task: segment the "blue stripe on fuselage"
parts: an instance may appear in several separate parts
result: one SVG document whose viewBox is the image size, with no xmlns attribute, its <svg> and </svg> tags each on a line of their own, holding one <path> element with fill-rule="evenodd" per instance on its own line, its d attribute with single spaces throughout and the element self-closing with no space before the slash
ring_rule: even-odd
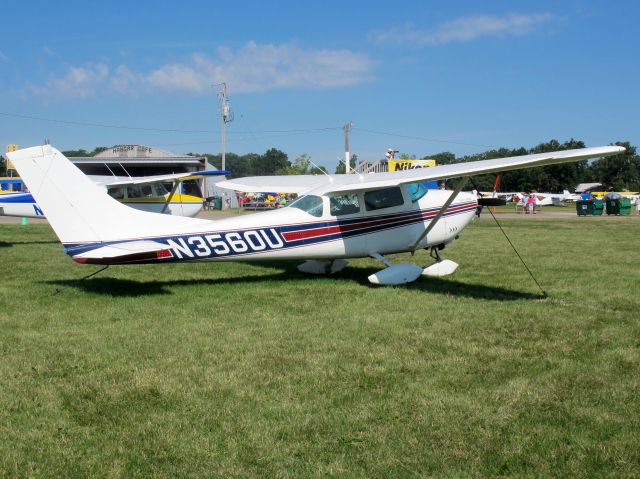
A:
<svg viewBox="0 0 640 479">
<path fill-rule="evenodd" d="M 106 246 L 126 242 L 144 240 L 170 245 L 175 254 L 173 258 L 162 258 L 163 263 L 183 259 L 200 259 L 233 256 L 244 256 L 250 254 L 327 242 L 393 229 L 433 219 L 440 208 L 430 208 L 425 210 L 405 211 L 400 213 L 302 224 L 281 226 L 246 228 L 228 231 L 215 231 L 148 238 L 135 238 L 101 243 L 65 244 L 65 251 L 68 255 L 73 256 Z M 335 233 L 318 235 L 296 240 L 285 240 L 287 233 L 329 228 L 346 228 Z M 475 210 L 476 202 L 464 202 L 450 206 L 444 216 L 451 216 Z"/>
</svg>

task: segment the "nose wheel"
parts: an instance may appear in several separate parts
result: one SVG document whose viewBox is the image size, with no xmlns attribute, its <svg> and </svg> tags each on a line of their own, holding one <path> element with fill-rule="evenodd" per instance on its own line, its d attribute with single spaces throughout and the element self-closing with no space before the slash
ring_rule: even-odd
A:
<svg viewBox="0 0 640 479">
<path fill-rule="evenodd" d="M 439 251 L 444 248 L 444 245 L 438 245 L 430 248 L 430 257 L 434 259 L 431 265 L 425 267 L 422 272 L 423 276 L 437 277 L 446 276 L 454 273 L 457 269 L 459 265 L 453 261 L 441 258 Z"/>
</svg>

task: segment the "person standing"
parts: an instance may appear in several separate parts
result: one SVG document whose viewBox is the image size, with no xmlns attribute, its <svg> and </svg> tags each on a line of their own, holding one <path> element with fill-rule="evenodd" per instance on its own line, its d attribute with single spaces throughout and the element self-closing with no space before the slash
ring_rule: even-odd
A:
<svg viewBox="0 0 640 479">
<path fill-rule="evenodd" d="M 534 194 L 530 194 L 527 200 L 528 213 L 531 214 L 535 214 L 535 196 Z"/>
<path fill-rule="evenodd" d="M 636 199 L 636 203 L 635 201 L 637 211 L 637 215 L 640 215 L 640 194 Z"/>
<path fill-rule="evenodd" d="M 476 215 L 479 219 L 483 210 L 483 205 L 482 205 L 479 200 L 476 209 Z M 480 201 L 483 197 L 482 193 L 474 189 L 472 192 L 476 197 L 478 201 L 479 199 Z"/>
<path fill-rule="evenodd" d="M 395 157 L 395 153 L 396 151 L 391 148 L 390 147 L 387 151 L 386 155 L 385 155 L 387 160 L 393 160 Z"/>
</svg>

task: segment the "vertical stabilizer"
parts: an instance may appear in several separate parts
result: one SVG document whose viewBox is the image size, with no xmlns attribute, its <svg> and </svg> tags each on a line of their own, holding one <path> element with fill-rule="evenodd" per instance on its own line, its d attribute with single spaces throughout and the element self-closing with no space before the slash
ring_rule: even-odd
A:
<svg viewBox="0 0 640 479">
<path fill-rule="evenodd" d="M 135 210 L 122 204 L 108 195 L 104 189 L 96 185 L 58 150 L 49 145 L 21 149 L 7 154 L 37 202 L 62 243 L 79 243 L 113 241 L 176 233 L 198 227 L 211 222 L 197 219 L 163 215 Z"/>
</svg>

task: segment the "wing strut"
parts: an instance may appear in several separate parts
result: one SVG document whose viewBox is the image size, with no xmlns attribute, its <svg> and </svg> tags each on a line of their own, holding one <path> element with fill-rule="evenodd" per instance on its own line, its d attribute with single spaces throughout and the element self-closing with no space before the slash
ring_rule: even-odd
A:
<svg viewBox="0 0 640 479">
<path fill-rule="evenodd" d="M 174 195 L 175 194 L 180 183 L 179 181 L 174 181 L 174 184 L 172 189 L 169 195 L 168 196 L 166 201 L 161 211 L 161 213 L 165 213 L 165 212 L 169 205 Z"/>
<path fill-rule="evenodd" d="M 456 188 L 440 209 L 438 213 L 424 231 L 410 248 L 412 254 L 414 254 L 419 244 L 433 228 L 444 214 L 454 199 L 466 184 L 469 177 L 463 177 L 459 182 Z"/>
</svg>

